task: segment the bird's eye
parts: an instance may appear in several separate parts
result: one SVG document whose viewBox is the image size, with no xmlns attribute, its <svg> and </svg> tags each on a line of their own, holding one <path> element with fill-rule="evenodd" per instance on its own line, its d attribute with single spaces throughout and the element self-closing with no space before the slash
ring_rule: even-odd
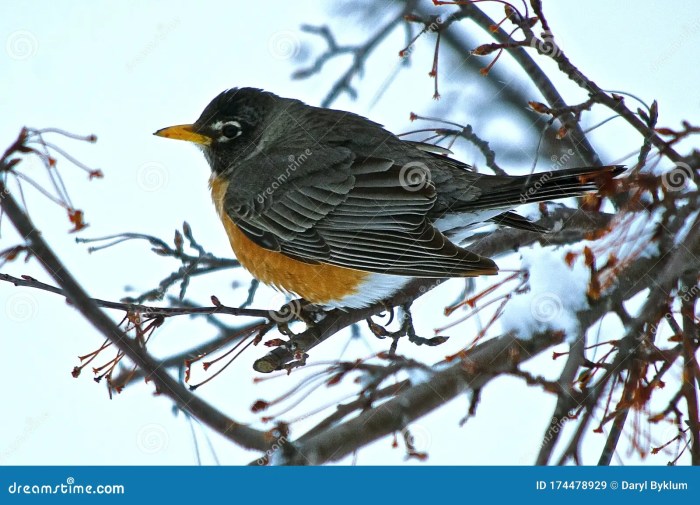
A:
<svg viewBox="0 0 700 505">
<path fill-rule="evenodd" d="M 242 134 L 242 128 L 239 122 L 235 121 L 230 121 L 225 124 L 222 129 L 221 132 L 223 136 L 229 139 L 234 139 Z"/>
</svg>

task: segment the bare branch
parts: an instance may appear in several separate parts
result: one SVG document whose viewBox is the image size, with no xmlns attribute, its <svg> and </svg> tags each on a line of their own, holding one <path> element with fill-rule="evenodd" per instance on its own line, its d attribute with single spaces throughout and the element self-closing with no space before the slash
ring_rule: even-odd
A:
<svg viewBox="0 0 700 505">
<path fill-rule="evenodd" d="M 132 303 L 116 302 L 108 301 L 95 298 L 90 299 L 97 307 L 119 310 L 134 314 L 138 313 L 147 315 L 151 317 L 169 317 L 183 315 L 216 314 L 226 314 L 238 316 L 245 316 L 271 319 L 271 310 L 238 308 L 221 305 L 216 305 L 209 307 L 159 307 Z M 63 296 L 70 300 L 70 298 L 64 289 L 49 285 L 27 276 L 19 278 L 6 274 L 0 273 L 0 280 L 19 286 L 27 287 L 50 292 Z"/>
</svg>

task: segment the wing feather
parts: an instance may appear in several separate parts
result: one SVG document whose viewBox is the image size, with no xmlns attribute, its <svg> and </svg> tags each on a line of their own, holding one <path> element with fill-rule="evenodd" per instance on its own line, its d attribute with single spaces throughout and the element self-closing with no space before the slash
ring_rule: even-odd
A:
<svg viewBox="0 0 700 505">
<path fill-rule="evenodd" d="M 426 167 L 422 179 L 424 184 L 408 186 L 402 180 L 401 168 L 391 160 L 371 157 L 347 166 L 335 166 L 331 182 L 315 173 L 287 181 L 269 194 L 263 204 L 242 206 L 236 200 L 237 192 L 227 195 L 226 210 L 248 237 L 260 246 L 277 250 L 292 258 L 309 263 L 321 262 L 370 272 L 423 277 L 450 277 L 494 273 L 498 270 L 492 260 L 481 257 L 453 244 L 430 224 L 426 216 L 435 203 L 436 191 Z M 421 170 L 420 164 L 412 167 L 412 171 Z"/>
</svg>

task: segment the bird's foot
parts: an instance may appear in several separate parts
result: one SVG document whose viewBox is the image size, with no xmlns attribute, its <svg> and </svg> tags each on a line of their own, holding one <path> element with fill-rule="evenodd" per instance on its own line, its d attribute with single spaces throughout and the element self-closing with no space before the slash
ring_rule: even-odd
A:
<svg viewBox="0 0 700 505">
<path fill-rule="evenodd" d="M 393 339 L 389 351 L 389 355 L 395 355 L 399 339 L 403 337 L 408 337 L 409 341 L 417 345 L 422 345 L 435 346 L 443 343 L 450 337 L 442 336 L 438 336 L 431 338 L 425 338 L 418 335 L 414 327 L 410 310 L 411 303 L 400 305 L 400 314 L 399 319 L 401 324 L 398 330 L 394 331 L 389 331 L 386 327 L 393 321 L 394 315 L 394 307 L 386 307 L 390 314 L 390 320 L 383 326 L 376 323 L 369 317 L 367 321 L 370 331 L 380 339 L 389 338 Z"/>
<path fill-rule="evenodd" d="M 289 328 L 289 324 L 294 321 L 300 321 L 306 324 L 307 329 L 315 327 L 325 313 L 322 307 L 313 304 L 301 298 L 292 300 L 284 305 L 278 310 L 270 312 L 271 319 L 276 323 L 280 333 L 290 338 L 297 335 Z"/>
</svg>

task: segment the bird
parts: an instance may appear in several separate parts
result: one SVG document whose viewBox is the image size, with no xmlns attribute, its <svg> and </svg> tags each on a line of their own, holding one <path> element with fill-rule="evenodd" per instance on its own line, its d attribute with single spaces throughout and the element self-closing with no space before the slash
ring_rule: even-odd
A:
<svg viewBox="0 0 700 505">
<path fill-rule="evenodd" d="M 467 243 L 474 230 L 488 223 L 540 232 L 545 229 L 511 211 L 519 205 L 575 196 L 598 189 L 604 181 L 624 171 L 623 165 L 574 168 L 516 176 L 483 174 L 451 156 L 451 151 L 433 144 L 404 140 L 365 117 L 346 111 L 316 107 L 257 88 L 243 87 L 224 90 L 209 103 L 195 122 L 159 129 L 154 135 L 198 144 L 212 170 L 209 182 L 212 199 L 238 261 L 259 281 L 322 307 L 349 309 L 366 307 L 393 297 L 415 278 L 463 278 L 498 274 L 496 263 L 469 250 Z"/>
</svg>

